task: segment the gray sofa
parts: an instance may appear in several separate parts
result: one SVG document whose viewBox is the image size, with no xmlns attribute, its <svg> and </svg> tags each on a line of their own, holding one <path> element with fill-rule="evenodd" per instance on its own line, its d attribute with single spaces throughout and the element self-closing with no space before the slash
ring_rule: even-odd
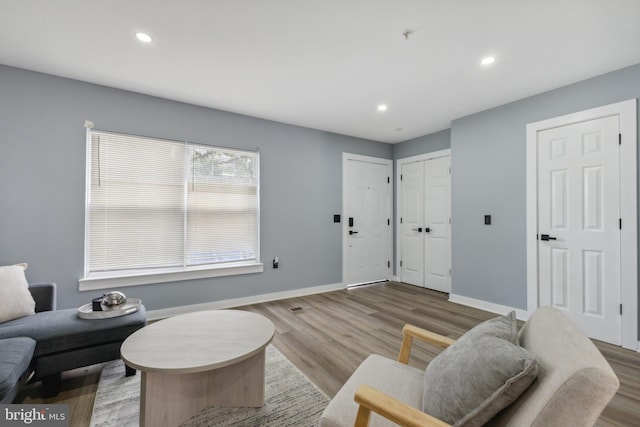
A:
<svg viewBox="0 0 640 427">
<path fill-rule="evenodd" d="M 35 314 L 8 321 L 0 324 L 0 403 L 10 403 L 14 400 L 19 388 L 27 379 L 42 380 L 44 396 L 48 397 L 58 395 L 60 388 L 61 375 L 64 371 L 120 358 L 120 345 L 132 333 L 146 325 L 146 309 L 142 304 L 137 312 L 123 316 L 104 319 L 79 319 L 77 309 L 56 310 L 56 285 L 52 283 L 30 285 L 29 289 L 36 303 Z M 136 371 L 127 367 L 126 374 L 131 376 Z"/>
</svg>

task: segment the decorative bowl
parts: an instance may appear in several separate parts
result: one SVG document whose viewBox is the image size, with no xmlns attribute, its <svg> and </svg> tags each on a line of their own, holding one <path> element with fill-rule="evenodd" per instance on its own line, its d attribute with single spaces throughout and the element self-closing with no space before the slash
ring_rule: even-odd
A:
<svg viewBox="0 0 640 427">
<path fill-rule="evenodd" d="M 125 294 L 121 292 L 117 291 L 113 291 L 103 294 L 101 306 L 104 311 L 113 310 L 125 305 L 127 300 Z"/>
</svg>

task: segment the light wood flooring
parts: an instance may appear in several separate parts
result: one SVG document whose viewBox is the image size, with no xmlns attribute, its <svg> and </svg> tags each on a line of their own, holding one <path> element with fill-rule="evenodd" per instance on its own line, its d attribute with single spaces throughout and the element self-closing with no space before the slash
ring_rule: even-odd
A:
<svg viewBox="0 0 640 427">
<path fill-rule="evenodd" d="M 276 328 L 273 345 L 326 394 L 332 397 L 360 363 L 372 352 L 392 358 L 396 358 L 401 340 L 401 329 L 404 324 L 411 323 L 455 339 L 480 322 L 495 316 L 494 314 L 449 302 L 445 294 L 394 282 L 389 282 L 368 286 L 252 305 L 239 308 L 260 313 L 272 320 Z M 599 419 L 597 426 L 640 426 L 640 354 L 601 342 L 595 342 L 620 379 L 621 387 Z M 44 399 L 40 396 L 40 383 L 28 385 L 18 397 L 20 403 L 65 403 L 70 405 L 71 426 L 88 427 L 101 365 L 64 372 L 62 391 L 56 398 Z M 416 345 L 412 351 L 411 365 L 423 367 L 438 353 L 438 349 L 423 345 Z M 295 311 L 288 310 L 297 307 L 303 308 Z"/>
</svg>

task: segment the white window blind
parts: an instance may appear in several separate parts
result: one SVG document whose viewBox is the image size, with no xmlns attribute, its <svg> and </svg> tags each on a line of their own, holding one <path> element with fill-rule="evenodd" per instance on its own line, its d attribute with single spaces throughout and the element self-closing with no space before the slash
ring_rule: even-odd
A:
<svg viewBox="0 0 640 427">
<path fill-rule="evenodd" d="M 88 139 L 90 157 L 88 191 L 85 277 L 164 270 L 175 271 L 217 264 L 257 261 L 258 245 L 258 153 L 137 136 L 90 130 Z"/>
</svg>

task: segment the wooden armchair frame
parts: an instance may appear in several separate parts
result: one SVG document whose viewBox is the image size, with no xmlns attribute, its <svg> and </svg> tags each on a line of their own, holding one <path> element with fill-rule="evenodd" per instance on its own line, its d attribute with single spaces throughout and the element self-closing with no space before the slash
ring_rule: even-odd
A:
<svg viewBox="0 0 640 427">
<path fill-rule="evenodd" d="M 354 427 L 364 427 L 368 426 L 370 416 L 372 411 L 402 426 L 413 427 L 442 427 L 450 425 L 422 411 L 396 399 L 367 385 L 360 385 L 356 392 L 354 399 L 359 406 Z M 402 329 L 403 339 L 397 361 L 404 364 L 408 363 L 414 338 L 429 344 L 435 345 L 444 349 L 453 344 L 455 340 L 412 325 L 405 325 Z"/>
</svg>

